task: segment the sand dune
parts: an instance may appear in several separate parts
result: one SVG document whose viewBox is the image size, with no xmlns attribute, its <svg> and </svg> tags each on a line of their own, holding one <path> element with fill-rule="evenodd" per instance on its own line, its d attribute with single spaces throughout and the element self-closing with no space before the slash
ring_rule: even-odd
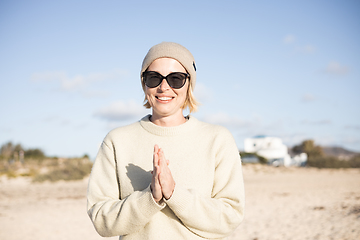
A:
<svg viewBox="0 0 360 240">
<path fill-rule="evenodd" d="M 310 168 L 276 168 L 258 165 L 244 165 L 244 172 L 246 195 L 246 213 L 245 220 L 229 239 L 233 240 L 298 239 L 360 239 L 360 169 L 340 170 L 321 170 Z M 102 239 L 95 231 L 86 213 L 86 195 L 87 180 L 70 182 L 44 183 L 31 183 L 30 179 L 23 178 L 9 179 L 2 177 L 0 181 L 0 239 L 14 240 L 23 239 L 31 240 L 45 239 L 49 240 L 54 239 Z M 116 237 L 106 239 L 119 239 Z"/>
</svg>

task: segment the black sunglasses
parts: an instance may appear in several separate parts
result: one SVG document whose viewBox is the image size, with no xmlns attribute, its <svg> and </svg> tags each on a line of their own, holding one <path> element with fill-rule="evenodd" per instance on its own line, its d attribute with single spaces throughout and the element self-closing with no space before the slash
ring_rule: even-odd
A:
<svg viewBox="0 0 360 240">
<path fill-rule="evenodd" d="M 185 84 L 186 83 L 186 79 L 191 76 L 187 73 L 179 72 L 175 72 L 171 73 L 164 77 L 164 76 L 157 72 L 153 71 L 144 71 L 142 75 L 145 85 L 150 88 L 154 88 L 160 85 L 164 78 L 166 80 L 168 84 L 171 88 L 178 89 L 182 88 Z"/>
</svg>

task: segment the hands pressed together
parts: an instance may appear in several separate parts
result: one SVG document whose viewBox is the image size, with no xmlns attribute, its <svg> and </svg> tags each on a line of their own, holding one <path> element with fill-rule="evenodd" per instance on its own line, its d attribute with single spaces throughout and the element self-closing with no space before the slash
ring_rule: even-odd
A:
<svg viewBox="0 0 360 240">
<path fill-rule="evenodd" d="M 157 146 L 156 144 L 154 148 L 153 161 L 153 167 L 152 176 L 151 189 L 153 197 L 156 202 L 158 202 L 164 197 L 165 199 L 169 199 L 171 197 L 175 187 L 175 182 L 173 178 L 170 170 L 168 166 L 169 162 L 165 157 L 163 150 Z"/>
</svg>

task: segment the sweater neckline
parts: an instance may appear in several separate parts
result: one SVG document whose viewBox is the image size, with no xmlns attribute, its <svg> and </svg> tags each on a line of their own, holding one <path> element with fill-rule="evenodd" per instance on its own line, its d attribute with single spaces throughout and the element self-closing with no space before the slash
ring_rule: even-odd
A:
<svg viewBox="0 0 360 240">
<path fill-rule="evenodd" d="M 192 116 L 190 116 L 190 115 L 186 117 L 187 121 L 184 123 L 178 126 L 172 127 L 165 127 L 159 126 L 155 124 L 150 121 L 151 114 L 149 114 L 141 119 L 140 122 L 141 126 L 147 131 L 153 134 L 161 136 L 175 136 L 177 135 L 186 133 L 192 129 L 196 121 L 196 119 Z"/>
</svg>

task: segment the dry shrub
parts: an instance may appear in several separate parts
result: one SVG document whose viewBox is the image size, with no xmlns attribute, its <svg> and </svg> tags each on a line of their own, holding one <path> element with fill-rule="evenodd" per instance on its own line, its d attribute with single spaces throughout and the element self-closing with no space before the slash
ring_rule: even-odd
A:
<svg viewBox="0 0 360 240">
<path fill-rule="evenodd" d="M 92 162 L 89 161 L 89 159 L 65 159 L 61 164 L 51 167 L 48 172 L 41 174 L 39 174 L 33 177 L 33 181 L 36 182 L 50 181 L 53 182 L 61 180 L 69 181 L 72 180 L 80 180 L 90 174 L 92 166 Z"/>
<path fill-rule="evenodd" d="M 357 155 L 348 160 L 341 160 L 335 157 L 319 156 L 321 157 L 312 157 L 308 159 L 307 165 L 312 167 L 323 168 L 360 168 L 360 155 Z"/>
<path fill-rule="evenodd" d="M 5 175 L 9 178 L 16 178 L 18 176 L 17 171 L 19 167 L 18 168 L 18 164 L 15 164 L 12 160 L 10 163 L 7 161 L 1 161 L 0 164 L 0 175 Z"/>
</svg>

